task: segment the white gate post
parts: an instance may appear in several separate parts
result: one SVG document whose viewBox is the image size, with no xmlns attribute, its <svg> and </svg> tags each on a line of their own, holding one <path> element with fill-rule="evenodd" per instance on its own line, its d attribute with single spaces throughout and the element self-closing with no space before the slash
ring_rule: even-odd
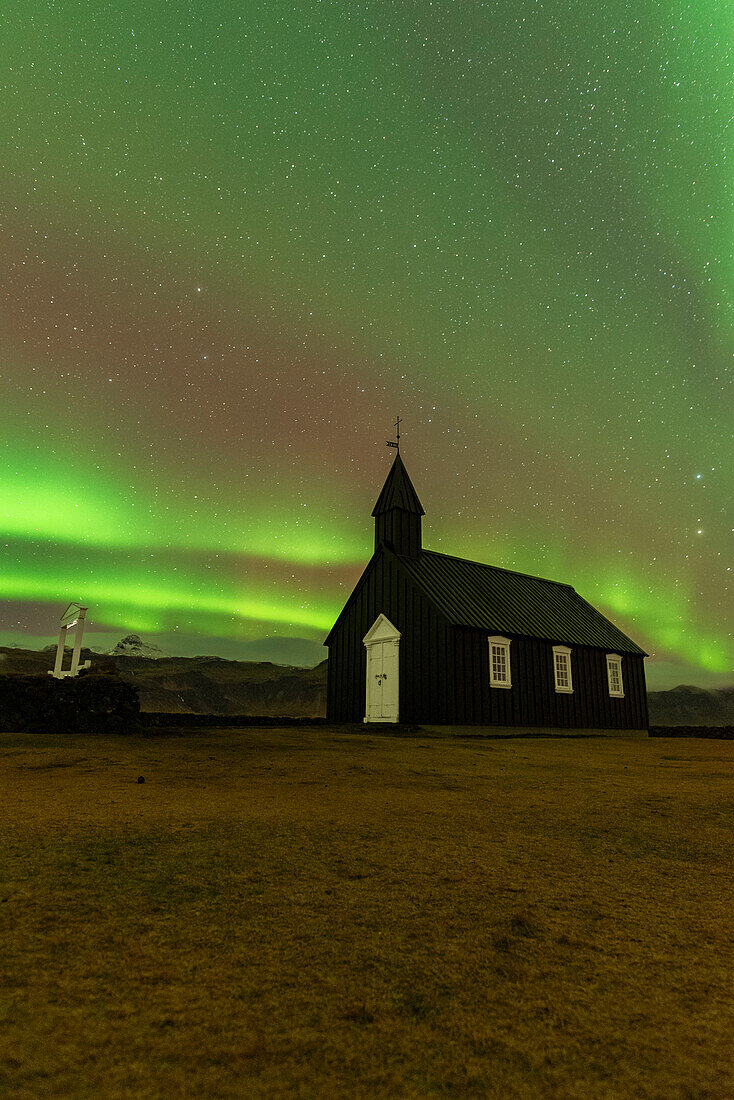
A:
<svg viewBox="0 0 734 1100">
<path fill-rule="evenodd" d="M 63 662 L 67 629 L 68 629 L 66 625 L 62 625 L 60 631 L 54 669 L 52 675 L 58 678 Z"/>
<path fill-rule="evenodd" d="M 74 676 L 78 673 L 81 646 L 86 610 L 83 606 L 79 611 L 77 621 L 74 647 L 72 656 L 71 671 L 71 675 Z"/>
<path fill-rule="evenodd" d="M 50 670 L 48 674 L 56 678 L 64 678 L 68 676 L 76 676 L 80 669 L 80 657 L 83 632 L 87 608 L 72 602 L 61 617 L 61 625 L 54 669 Z M 76 627 L 71 666 L 70 670 L 63 670 L 64 653 L 68 629 Z M 90 667 L 91 661 L 87 660 L 81 667 L 83 669 Z"/>
</svg>

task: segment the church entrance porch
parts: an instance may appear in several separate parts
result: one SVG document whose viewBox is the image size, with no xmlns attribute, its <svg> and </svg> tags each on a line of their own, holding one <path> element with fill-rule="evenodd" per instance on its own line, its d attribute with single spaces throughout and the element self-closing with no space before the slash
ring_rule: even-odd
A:
<svg viewBox="0 0 734 1100">
<path fill-rule="evenodd" d="M 364 722 L 399 722 L 399 649 L 400 633 L 385 616 L 381 614 L 363 639 L 367 654 L 366 689 L 366 705 Z"/>
</svg>

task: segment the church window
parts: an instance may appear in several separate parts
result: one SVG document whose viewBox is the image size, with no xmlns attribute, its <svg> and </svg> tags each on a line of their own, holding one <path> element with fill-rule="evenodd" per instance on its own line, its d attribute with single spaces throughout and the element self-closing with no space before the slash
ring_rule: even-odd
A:
<svg viewBox="0 0 734 1100">
<path fill-rule="evenodd" d="M 494 687 L 511 688 L 510 640 L 503 637 L 489 637 L 490 655 L 490 685 Z"/>
<path fill-rule="evenodd" d="M 608 679 L 609 695 L 613 697 L 624 697 L 623 681 L 622 676 L 622 657 L 616 654 L 608 654 L 606 659 L 607 661 L 607 675 Z"/>
<path fill-rule="evenodd" d="M 554 664 L 555 688 L 556 693 L 573 693 L 573 687 L 571 665 L 571 652 L 570 648 L 562 646 L 553 646 Z"/>
</svg>

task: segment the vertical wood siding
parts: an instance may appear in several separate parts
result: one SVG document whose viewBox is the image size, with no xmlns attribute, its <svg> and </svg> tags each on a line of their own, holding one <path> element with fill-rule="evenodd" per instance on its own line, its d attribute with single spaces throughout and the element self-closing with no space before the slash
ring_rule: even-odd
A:
<svg viewBox="0 0 734 1100">
<path fill-rule="evenodd" d="M 455 681 L 457 686 L 454 722 L 458 724 L 475 724 L 542 727 L 619 729 L 647 729 L 648 719 L 643 657 L 638 655 L 624 655 L 622 663 L 624 687 L 624 698 L 609 697 L 606 663 L 607 651 L 590 647 L 571 647 L 571 661 L 574 692 L 570 694 L 555 692 L 552 641 L 513 637 L 510 648 L 512 688 L 490 687 L 489 646 L 486 633 L 464 628 L 454 628 L 456 657 Z"/>
<path fill-rule="evenodd" d="M 419 723 L 606 729 L 647 729 L 648 723 L 643 656 L 623 655 L 624 698 L 609 697 L 605 650 L 589 647 L 571 647 L 573 694 L 556 693 L 554 683 L 552 641 L 512 636 L 510 650 L 512 688 L 491 688 L 488 635 L 481 631 L 450 626 L 389 554 L 382 555 L 331 636 L 327 690 L 327 718 L 334 722 L 363 722 L 366 698 L 366 654 L 362 639 L 381 612 L 402 632 L 399 650 L 399 721 Z"/>
<path fill-rule="evenodd" d="M 377 515 L 375 522 L 375 551 L 383 543 L 389 544 L 396 554 L 417 556 L 421 547 L 421 516 L 400 509 L 395 508 Z"/>
</svg>

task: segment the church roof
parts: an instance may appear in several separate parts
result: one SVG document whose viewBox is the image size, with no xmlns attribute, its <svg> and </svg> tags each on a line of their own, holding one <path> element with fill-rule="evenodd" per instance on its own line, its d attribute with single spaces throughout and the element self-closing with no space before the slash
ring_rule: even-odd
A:
<svg viewBox="0 0 734 1100">
<path fill-rule="evenodd" d="M 419 515 L 425 514 L 413 485 L 398 452 L 394 461 L 384 485 L 372 512 L 372 517 L 396 508 Z"/>
<path fill-rule="evenodd" d="M 621 653 L 645 654 L 643 650 L 568 585 L 422 549 L 417 557 L 399 556 L 400 565 L 452 625 L 476 628 L 491 633 L 534 637 L 556 642 L 597 647 Z"/>
</svg>

